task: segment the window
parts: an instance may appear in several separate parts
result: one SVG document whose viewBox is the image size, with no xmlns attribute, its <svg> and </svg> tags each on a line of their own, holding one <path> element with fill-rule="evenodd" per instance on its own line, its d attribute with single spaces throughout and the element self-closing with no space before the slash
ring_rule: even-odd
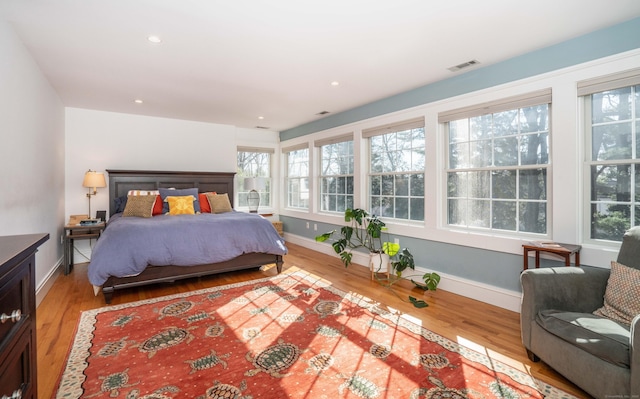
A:
<svg viewBox="0 0 640 399">
<path fill-rule="evenodd" d="M 271 156 L 274 151 L 271 149 L 266 149 L 239 147 L 237 154 L 237 168 L 236 183 L 237 203 L 239 208 L 248 207 L 248 190 L 244 190 L 244 179 L 248 177 L 260 177 L 264 184 L 259 191 L 261 207 L 271 207 Z"/>
<path fill-rule="evenodd" d="M 586 141 L 590 147 L 586 152 L 589 181 L 589 197 L 588 201 L 590 234 L 590 238 L 617 241 L 621 241 L 625 231 L 631 227 L 640 225 L 640 69 L 578 83 L 578 94 L 585 96 L 586 129 L 588 137 Z"/>
<path fill-rule="evenodd" d="M 549 162 L 549 108 L 551 90 L 543 91 L 449 112 L 439 115 L 440 122 L 444 122 L 448 140 L 448 159 L 446 172 L 447 192 L 447 222 L 450 226 L 528 233 L 547 234 L 548 215 L 547 204 L 547 170 Z"/>
<path fill-rule="evenodd" d="M 354 190 L 354 160 L 352 135 L 330 140 L 328 142 L 322 141 L 314 143 L 320 148 L 320 159 L 321 163 L 320 176 L 320 210 L 330 212 L 343 212 L 347 209 L 352 209 L 354 204 L 353 196 Z"/>
<path fill-rule="evenodd" d="M 309 209 L 309 148 L 299 148 L 286 150 L 287 160 L 287 206 L 291 208 Z"/>
<path fill-rule="evenodd" d="M 424 209 L 425 145 L 424 118 L 413 120 L 363 131 L 363 137 L 369 137 L 369 157 L 370 161 L 369 182 L 369 195 L 370 213 L 378 216 L 405 220 L 424 221 Z"/>
</svg>

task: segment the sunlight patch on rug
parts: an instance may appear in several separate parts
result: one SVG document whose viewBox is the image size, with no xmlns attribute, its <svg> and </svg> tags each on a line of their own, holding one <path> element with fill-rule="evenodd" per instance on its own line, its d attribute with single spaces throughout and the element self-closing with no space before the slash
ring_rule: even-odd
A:
<svg viewBox="0 0 640 399">
<path fill-rule="evenodd" d="M 83 312 L 58 388 L 57 398 L 214 398 L 256 399 L 261 398 L 409 398 L 413 399 L 516 398 L 575 398 L 570 395 L 506 364 L 433 333 L 400 314 L 383 309 L 376 302 L 355 293 L 345 293 L 331 286 L 328 281 L 301 271 L 268 278 L 120 305 Z"/>
</svg>

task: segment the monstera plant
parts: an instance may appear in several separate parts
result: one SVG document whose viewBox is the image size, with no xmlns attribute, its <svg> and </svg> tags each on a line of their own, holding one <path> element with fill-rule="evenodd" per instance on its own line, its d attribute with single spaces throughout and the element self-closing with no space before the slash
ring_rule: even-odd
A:
<svg viewBox="0 0 640 399">
<path fill-rule="evenodd" d="M 377 276 L 379 272 L 383 271 L 387 273 L 387 278 L 378 280 L 383 286 L 388 287 L 403 279 L 410 279 L 416 287 L 425 290 L 436 290 L 441 277 L 435 272 L 424 274 L 419 282 L 411 279 L 412 276 L 403 276 L 403 272 L 408 269 L 415 270 L 414 258 L 408 248 L 401 249 L 398 243 L 383 240 L 383 235 L 386 231 L 386 224 L 375 215 L 369 215 L 364 209 L 356 208 L 344 211 L 344 220 L 349 224 L 337 230 L 327 232 L 315 237 L 317 242 L 323 242 L 333 239 L 332 246 L 346 268 L 351 264 L 354 250 L 365 249 L 369 251 L 372 261 L 371 267 L 373 276 Z M 420 308 L 428 306 L 425 301 L 409 296 L 409 301 L 416 307 Z M 382 270 L 386 263 L 390 264 L 388 270 Z M 373 260 L 377 258 L 381 260 L 374 265 Z"/>
</svg>

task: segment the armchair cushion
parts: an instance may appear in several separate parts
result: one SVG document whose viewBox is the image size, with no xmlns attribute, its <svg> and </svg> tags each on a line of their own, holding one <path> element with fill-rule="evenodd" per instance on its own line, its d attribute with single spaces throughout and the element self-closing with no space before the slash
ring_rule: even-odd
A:
<svg viewBox="0 0 640 399">
<path fill-rule="evenodd" d="M 567 312 L 556 310 L 544 310 L 539 312 L 536 318 L 537 323 L 548 332 L 590 353 L 599 358 L 616 365 L 630 367 L 630 354 L 629 350 L 630 332 L 628 327 L 615 321 L 588 313 Z"/>
<path fill-rule="evenodd" d="M 631 268 L 614 261 L 611 261 L 611 273 L 607 283 L 604 299 L 604 306 L 593 312 L 595 315 L 605 317 L 624 324 L 628 326 L 633 318 L 640 313 L 640 282 L 640 270 Z"/>
</svg>

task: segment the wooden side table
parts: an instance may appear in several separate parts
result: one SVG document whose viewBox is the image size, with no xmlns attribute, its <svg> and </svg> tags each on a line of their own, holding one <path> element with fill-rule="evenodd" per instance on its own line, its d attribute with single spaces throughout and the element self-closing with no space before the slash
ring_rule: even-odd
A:
<svg viewBox="0 0 640 399">
<path fill-rule="evenodd" d="M 65 234 L 64 239 L 64 274 L 68 275 L 73 267 L 74 259 L 74 241 L 88 239 L 99 238 L 106 225 L 104 222 L 96 224 L 84 226 L 76 224 L 72 225 L 67 224 L 64 227 Z"/>
<path fill-rule="evenodd" d="M 571 255 L 575 255 L 575 266 L 580 266 L 580 255 L 581 245 L 577 245 L 557 243 L 542 243 L 538 244 L 524 244 L 522 245 L 524 253 L 523 256 L 523 270 L 528 269 L 528 255 L 530 251 L 535 251 L 535 267 L 539 269 L 540 263 L 540 253 L 543 252 L 559 255 L 565 259 L 565 266 L 570 266 L 570 259 Z"/>
</svg>

